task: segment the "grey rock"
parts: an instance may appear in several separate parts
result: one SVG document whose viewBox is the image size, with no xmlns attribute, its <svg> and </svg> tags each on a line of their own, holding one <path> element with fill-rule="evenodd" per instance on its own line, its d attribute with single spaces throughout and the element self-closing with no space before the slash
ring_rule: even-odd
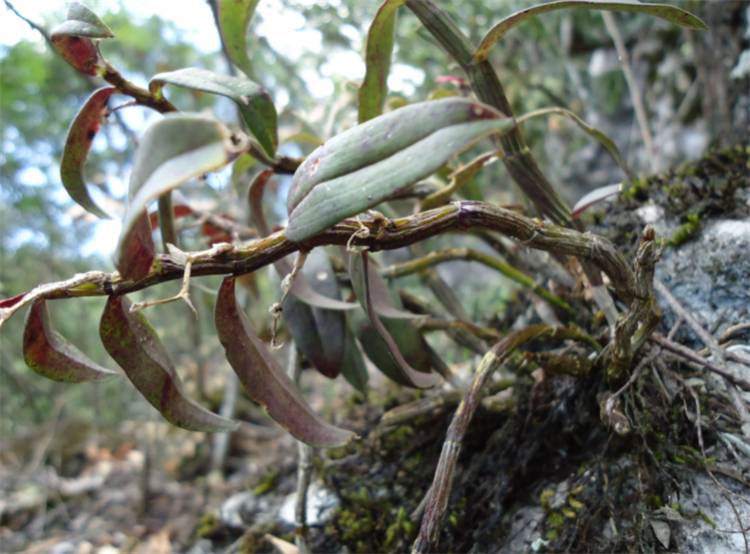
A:
<svg viewBox="0 0 750 554">
<path fill-rule="evenodd" d="M 656 275 L 692 315 L 712 333 L 719 334 L 729 325 L 750 320 L 750 219 L 740 220 L 720 219 L 710 223 L 700 232 L 699 236 L 675 249 L 666 249 L 656 269 Z M 667 323 L 676 319 L 667 305 L 662 304 Z"/>
</svg>

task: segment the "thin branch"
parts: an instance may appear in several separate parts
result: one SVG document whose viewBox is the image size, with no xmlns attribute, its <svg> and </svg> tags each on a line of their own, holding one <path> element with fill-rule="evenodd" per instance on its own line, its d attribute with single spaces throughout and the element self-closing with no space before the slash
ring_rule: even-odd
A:
<svg viewBox="0 0 750 554">
<path fill-rule="evenodd" d="M 551 304 L 569 313 L 573 312 L 572 308 L 566 301 L 535 282 L 533 278 L 518 270 L 500 259 L 470 248 L 449 248 L 444 250 L 434 251 L 424 256 L 384 268 L 381 272 L 385 277 L 400 277 L 421 271 L 427 268 L 444 262 L 461 260 L 480 263 L 493 269 L 543 298 Z"/>
<path fill-rule="evenodd" d="M 692 350 L 682 345 L 669 340 L 665 337 L 655 332 L 649 339 L 669 351 L 693 363 L 703 367 L 723 377 L 730 382 L 740 388 L 746 391 L 750 391 L 750 382 L 735 376 L 731 373 L 717 366 L 711 362 L 701 357 Z"/>
<path fill-rule="evenodd" d="M 601 14 L 606 28 L 611 37 L 618 55 L 629 90 L 637 120 L 650 163 L 652 172 L 657 173 L 660 169 L 659 160 L 655 150 L 653 138 L 648 123 L 648 119 L 640 90 L 631 66 L 629 55 L 613 14 L 603 11 Z"/>
<path fill-rule="evenodd" d="M 32 20 L 28 18 L 21 14 L 13 4 L 8 0 L 4 0 L 6 7 L 19 18 L 27 24 L 34 30 L 38 32 L 44 39 L 47 43 L 49 47 L 55 50 L 54 45 L 46 29 Z"/>
<path fill-rule="evenodd" d="M 624 258 L 607 239 L 588 233 L 583 233 L 538 220 L 525 217 L 513 211 L 480 202 L 463 201 L 453 203 L 436 209 L 393 220 L 378 218 L 359 220 L 348 219 L 303 243 L 293 243 L 286 238 L 282 230 L 261 239 L 242 244 L 226 245 L 209 258 L 203 253 L 185 253 L 195 259 L 192 269 L 192 276 L 232 274 L 239 275 L 252 272 L 297 251 L 325 245 L 346 245 L 364 225 L 369 231 L 368 235 L 355 238 L 352 242 L 357 246 L 365 246 L 372 251 L 397 249 L 449 231 L 483 228 L 505 233 L 528 247 L 579 257 L 595 264 L 610 277 L 612 284 L 622 299 L 629 303 L 639 294 L 634 275 Z M 42 285 L 16 298 L 0 302 L 0 325 L 21 307 L 41 297 L 50 299 L 83 296 L 97 296 L 128 293 L 146 288 L 158 283 L 183 278 L 185 265 L 166 254 L 158 256 L 149 274 L 137 281 L 123 279 L 118 273 L 90 272 L 61 282 Z"/>
<path fill-rule="evenodd" d="M 725 359 L 725 352 L 721 349 L 717 340 L 706 331 L 700 324 L 682 305 L 672 294 L 670 290 L 659 280 L 655 278 L 654 283 L 654 288 L 667 302 L 678 317 L 684 320 L 702 341 L 721 362 Z"/>
</svg>

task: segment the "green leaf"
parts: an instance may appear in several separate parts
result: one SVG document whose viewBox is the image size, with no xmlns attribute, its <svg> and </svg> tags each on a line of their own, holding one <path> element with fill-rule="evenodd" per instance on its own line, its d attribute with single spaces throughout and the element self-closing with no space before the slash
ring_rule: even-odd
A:
<svg viewBox="0 0 750 554">
<path fill-rule="evenodd" d="M 563 0 L 559 1 L 540 4 L 520 10 L 503 19 L 492 27 L 482 40 L 474 55 L 475 60 L 480 61 L 486 60 L 493 45 L 515 26 L 532 17 L 553 11 L 564 9 L 581 9 L 643 13 L 660 18 L 684 27 L 696 29 L 707 29 L 705 23 L 699 18 L 687 11 L 672 5 L 662 4 L 643 3 L 637 0 L 612 1 L 602 0 Z"/>
<path fill-rule="evenodd" d="M 112 358 L 118 363 L 135 387 L 153 407 L 157 409 L 167 421 L 181 428 L 196 431 L 217 432 L 234 430 L 237 426 L 237 422 L 219 416 L 200 406 L 185 395 L 182 384 L 165 348 L 154 330 L 141 312 L 131 313 L 131 303 L 124 296 L 111 296 L 108 300 L 100 322 L 100 336 L 105 348 Z"/>
<path fill-rule="evenodd" d="M 234 151 L 229 131 L 220 123 L 210 118 L 192 114 L 167 114 L 163 119 L 150 126 L 143 137 L 136 154 L 129 187 L 130 202 L 124 220 L 121 237 L 126 237 L 130 232 L 137 219 L 145 212 L 149 202 L 170 191 L 189 179 L 220 168 L 229 162 Z"/>
<path fill-rule="evenodd" d="M 235 77 L 218 74 L 208 70 L 197 68 L 185 68 L 179 70 L 157 74 L 150 81 L 149 88 L 154 95 L 161 95 L 161 88 L 166 84 L 170 84 L 190 89 L 228 97 L 237 104 L 243 119 L 248 128 L 254 135 L 268 155 L 274 156 L 278 143 L 277 130 L 277 114 L 269 93 L 263 87 L 244 77 Z"/>
<path fill-rule="evenodd" d="M 334 379 L 341 371 L 344 356 L 346 323 L 345 314 L 336 309 L 340 303 L 352 308 L 358 305 L 340 302 L 340 290 L 332 267 L 324 249 L 315 249 L 308 256 L 302 270 L 294 280 L 295 284 L 304 280 L 306 292 L 302 294 L 293 286 L 283 305 L 283 317 L 295 342 L 310 363 L 324 375 Z M 325 301 L 322 306 L 316 306 L 315 300 L 319 298 Z M 325 309 L 333 303 L 334 309 Z M 312 303 L 310 293 L 313 292 Z"/>
<path fill-rule="evenodd" d="M 313 411 L 301 395 L 297 388 L 253 330 L 244 312 L 238 307 L 235 295 L 235 278 L 230 276 L 224 279 L 220 288 L 215 309 L 215 324 L 219 339 L 225 349 L 227 358 L 250 397 L 263 406 L 271 417 L 297 439 L 313 446 L 324 447 L 341 446 L 356 436 L 350 431 L 336 427 L 324 421 Z"/>
<path fill-rule="evenodd" d="M 27 366 L 40 375 L 56 381 L 75 383 L 100 380 L 118 375 L 117 373 L 101 366 L 92 360 L 65 339 L 51 327 L 45 299 L 38 299 L 33 303 L 26 320 L 23 338 L 23 355 Z"/>
<path fill-rule="evenodd" d="M 318 184 L 303 198 L 290 215 L 286 235 L 289 240 L 300 243 L 346 218 L 359 214 L 431 175 L 452 158 L 489 135 L 506 131 L 514 127 L 514 120 L 497 118 L 453 125 L 439 130 L 385 159 L 348 174 Z"/>
<path fill-rule="evenodd" d="M 344 357 L 341 372 L 345 380 L 351 384 L 355 389 L 364 395 L 367 393 L 369 380 L 369 376 L 363 355 L 356 339 L 348 325 L 344 342 Z"/>
<path fill-rule="evenodd" d="M 247 173 L 258 161 L 250 155 L 245 153 L 240 155 L 233 164 L 230 179 L 232 186 L 232 188 L 238 196 L 244 195 L 246 184 L 247 184 L 245 180 Z"/>
<path fill-rule="evenodd" d="M 358 121 L 362 123 L 381 114 L 388 91 L 387 82 L 394 43 L 394 36 L 397 10 L 406 0 L 384 0 L 377 11 L 369 29 L 366 42 L 366 51 L 365 55 L 366 71 L 364 80 L 359 89 L 359 108 Z"/>
<path fill-rule="evenodd" d="M 70 2 L 68 9 L 66 21 L 55 27 L 50 34 L 54 41 L 56 37 L 65 35 L 70 36 L 84 37 L 92 39 L 103 39 L 112 38 L 115 36 L 105 23 L 93 12 L 85 6 L 77 2 Z"/>
<path fill-rule="evenodd" d="M 217 3 L 219 28 L 223 44 L 231 61 L 247 75 L 251 75 L 252 65 L 248 53 L 247 35 L 248 27 L 259 0 L 219 0 Z"/>
<path fill-rule="evenodd" d="M 541 116 L 552 115 L 558 115 L 563 116 L 571 120 L 582 130 L 591 137 L 598 141 L 609 153 L 615 161 L 629 178 L 633 177 L 632 173 L 614 141 L 610 138 L 602 131 L 590 125 L 576 114 L 570 110 L 559 107 L 549 107 L 532 111 L 517 118 L 517 124 L 520 124 L 530 119 Z"/>
<path fill-rule="evenodd" d="M 423 316 L 399 309 L 394 304 L 394 299 L 384 279 L 373 265 L 369 262 L 365 264 L 360 256 L 348 255 L 348 270 L 352 288 L 361 306 L 369 316 L 371 307 L 374 314 L 392 319 L 416 319 Z M 370 301 L 366 302 L 368 295 Z"/>
<path fill-rule="evenodd" d="M 355 126 L 331 138 L 309 155 L 295 172 L 287 201 L 289 214 L 309 192 L 320 183 L 348 174 L 387 158 L 439 130 L 450 126 L 468 122 L 503 117 L 500 113 L 486 105 L 463 98 L 453 98 L 408 105 Z"/>
<path fill-rule="evenodd" d="M 103 218 L 109 218 L 108 214 L 96 205 L 90 196 L 84 177 L 84 165 L 93 141 L 101 126 L 103 118 L 106 113 L 108 99 L 116 91 L 115 87 L 104 87 L 96 91 L 86 100 L 69 128 L 62 156 L 60 171 L 62 183 L 71 198 L 89 212 Z"/>
</svg>

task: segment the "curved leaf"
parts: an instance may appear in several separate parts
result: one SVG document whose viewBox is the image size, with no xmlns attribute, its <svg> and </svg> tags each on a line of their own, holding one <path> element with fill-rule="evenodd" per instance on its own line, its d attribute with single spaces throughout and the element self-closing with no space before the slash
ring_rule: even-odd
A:
<svg viewBox="0 0 750 554">
<path fill-rule="evenodd" d="M 52 30 L 51 35 L 53 39 L 57 36 L 65 35 L 72 36 L 85 37 L 93 39 L 103 39 L 115 37 L 114 35 L 105 23 L 93 12 L 88 8 L 80 3 L 74 1 L 69 4 L 66 20 Z"/>
<path fill-rule="evenodd" d="M 394 364 L 395 375 L 394 379 L 406 385 L 421 388 L 428 388 L 434 386 L 439 382 L 439 378 L 433 374 L 418 371 L 410 365 L 399 348 L 398 343 L 380 319 L 373 305 L 373 298 L 370 283 L 370 277 L 374 277 L 377 273 L 369 271 L 368 262 L 368 255 L 365 251 L 358 256 L 354 255 L 350 256 L 350 275 L 352 275 L 352 282 L 361 280 L 362 296 L 358 297 L 363 305 L 372 327 L 379 337 L 385 344 Z M 392 319 L 389 323 L 397 325 L 401 333 L 407 333 L 405 325 L 409 325 L 408 321 Z M 382 364 L 378 367 L 384 367 L 388 364 Z"/>
<path fill-rule="evenodd" d="M 237 427 L 237 422 L 219 416 L 207 410 L 185 396 L 182 384 L 166 351 L 158 336 L 141 312 L 131 313 L 129 300 L 121 296 L 110 296 L 107 302 L 100 323 L 100 336 L 105 348 L 112 358 L 119 364 L 135 387 L 153 407 L 157 409 L 167 421 L 179 427 L 190 430 L 211 432 L 230 431 Z"/>
<path fill-rule="evenodd" d="M 378 9 L 368 31 L 365 56 L 366 70 L 365 77 L 359 89 L 358 95 L 359 99 L 358 116 L 359 124 L 381 114 L 387 94 L 387 80 L 390 67 L 394 41 L 394 35 L 397 11 L 400 6 L 404 4 L 405 0 L 384 0 Z"/>
<path fill-rule="evenodd" d="M 362 352 L 354 335 L 351 330 L 347 326 L 344 342 L 344 357 L 341 372 L 344 378 L 348 382 L 358 391 L 364 395 L 368 389 L 369 376 Z"/>
<path fill-rule="evenodd" d="M 220 288 L 217 300 L 215 314 L 215 324 L 219 339 L 225 349 L 227 359 L 251 398 L 263 406 L 271 417 L 297 439 L 313 446 L 327 447 L 345 444 L 355 436 L 352 432 L 330 425 L 319 417 L 308 405 L 294 384 L 254 332 L 244 312 L 238 307 L 235 295 L 235 278 L 231 276 L 224 279 Z"/>
<path fill-rule="evenodd" d="M 520 124 L 528 120 L 536 117 L 550 115 L 558 115 L 563 116 L 571 120 L 582 130 L 591 137 L 598 141 L 605 148 L 627 176 L 632 179 L 632 174 L 624 158 L 613 140 L 600 130 L 590 125 L 576 114 L 570 110 L 559 107 L 549 107 L 532 111 L 517 118 L 517 124 Z"/>
<path fill-rule="evenodd" d="M 136 221 L 144 213 L 149 202 L 170 191 L 189 179 L 222 167 L 230 161 L 233 150 L 228 129 L 213 119 L 193 114 L 167 114 L 164 118 L 151 125 L 146 132 L 136 153 L 129 189 L 130 202 L 124 220 L 121 237 L 127 236 Z"/>
<path fill-rule="evenodd" d="M 155 247 L 152 234 L 150 219 L 144 210 L 132 225 L 127 233 L 121 235 L 120 241 L 116 253 L 115 266 L 122 277 L 126 279 L 139 280 L 148 274 L 153 264 L 155 257 Z"/>
<path fill-rule="evenodd" d="M 93 141 L 101 126 L 102 120 L 105 114 L 108 100 L 112 94 L 117 91 L 115 87 L 105 87 L 97 90 L 86 100 L 70 126 L 68 132 L 61 162 L 60 173 L 62 182 L 70 197 L 89 212 L 103 218 L 109 218 L 108 214 L 96 205 L 90 196 L 84 178 L 84 165 Z"/>
<path fill-rule="evenodd" d="M 231 61 L 247 75 L 251 73 L 251 62 L 248 55 L 247 35 L 248 27 L 259 0 L 219 0 L 217 3 L 219 28 L 223 44 Z"/>
<path fill-rule="evenodd" d="M 572 209 L 572 217 L 577 218 L 590 207 L 620 193 L 622 190 L 622 184 L 620 183 L 597 188 L 593 190 L 581 197 Z"/>
<path fill-rule="evenodd" d="M 236 103 L 245 123 L 264 149 L 270 156 L 274 156 L 278 144 L 277 129 L 277 115 L 275 107 L 268 92 L 258 84 L 244 77 L 229 76 L 198 68 L 185 68 L 179 70 L 157 74 L 149 81 L 149 89 L 156 95 L 160 95 L 163 85 L 168 84 L 227 97 Z"/>
<path fill-rule="evenodd" d="M 100 69 L 104 68 L 104 63 L 99 52 L 97 47 L 91 39 L 81 37 L 65 35 L 58 35 L 51 38 L 52 41 L 59 53 L 67 62 L 81 73 L 92 76 L 96 76 Z"/>
<path fill-rule="evenodd" d="M 340 310 L 326 309 L 325 305 L 320 308 L 309 302 L 310 294 L 298 295 L 293 286 L 284 304 L 283 316 L 295 342 L 308 360 L 323 374 L 330 378 L 335 378 L 341 372 L 345 349 L 346 317 Z M 339 300 L 340 292 L 337 281 L 326 252 L 322 249 L 315 249 L 309 254 L 302 270 L 295 278 L 295 282 L 303 278 L 307 289 L 314 293 L 313 300 L 320 298 L 328 305 L 344 304 L 355 307 L 354 303 L 344 303 Z M 302 347 L 303 343 L 309 344 L 307 348 Z"/>
<path fill-rule="evenodd" d="M 672 5 L 665 4 L 643 3 L 637 0 L 608 1 L 604 0 L 562 0 L 540 4 L 519 10 L 503 19 L 492 27 L 482 40 L 474 55 L 475 60 L 481 61 L 486 60 L 493 45 L 515 26 L 534 16 L 553 11 L 564 9 L 583 9 L 642 13 L 660 18 L 684 27 L 698 29 L 707 29 L 705 23 L 699 18 L 687 11 Z"/>
<path fill-rule="evenodd" d="M 27 366 L 40 375 L 56 381 L 75 383 L 100 380 L 118 375 L 117 373 L 97 364 L 77 348 L 66 340 L 51 327 L 45 299 L 38 299 L 32 305 L 26 320 L 23 338 L 23 355 Z"/>
<path fill-rule="evenodd" d="M 369 262 L 369 257 L 366 261 L 364 256 L 348 255 L 348 271 L 353 291 L 365 312 L 369 314 L 370 305 L 376 315 L 393 319 L 418 319 L 424 316 L 399 309 L 395 306 L 391 294 L 385 281 L 378 271 Z M 366 301 L 369 295 L 369 302 Z"/>
</svg>

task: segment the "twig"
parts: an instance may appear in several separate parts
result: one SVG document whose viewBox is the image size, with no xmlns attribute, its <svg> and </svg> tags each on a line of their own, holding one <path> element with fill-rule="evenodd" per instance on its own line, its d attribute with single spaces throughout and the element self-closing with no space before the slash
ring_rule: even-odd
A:
<svg viewBox="0 0 750 554">
<path fill-rule="evenodd" d="M 731 326 L 724 331 L 722 335 L 719 339 L 719 343 L 727 342 L 732 339 L 737 335 L 742 335 L 740 334 L 746 333 L 750 334 L 750 322 L 746 322 Z"/>
<path fill-rule="evenodd" d="M 603 10 L 601 14 L 606 28 L 611 37 L 618 55 L 627 84 L 642 137 L 650 163 L 652 172 L 657 173 L 660 169 L 660 163 L 654 147 L 653 138 L 648 123 L 648 119 L 638 83 L 631 67 L 629 55 L 613 14 Z"/>
<path fill-rule="evenodd" d="M 697 395 L 691 386 L 686 384 L 686 388 L 692 397 L 695 405 L 695 422 L 696 432 L 700 449 L 705 467 L 707 473 L 717 487 L 722 491 L 722 495 L 729 504 L 737 520 L 740 531 L 743 536 L 745 554 L 750 554 L 750 546 L 746 531 L 743 527 L 742 519 L 734 503 L 731 498 L 732 492 L 721 484 L 708 466 L 707 459 L 702 432 L 701 416 L 700 401 Z"/>
<path fill-rule="evenodd" d="M 735 376 L 705 359 L 700 357 L 692 350 L 682 345 L 669 340 L 662 335 L 655 333 L 648 338 L 653 342 L 660 345 L 666 350 L 678 355 L 689 361 L 699 365 L 723 377 L 733 384 L 746 391 L 750 391 L 750 382 Z"/>
<path fill-rule="evenodd" d="M 55 50 L 54 44 L 45 28 L 28 18 L 21 14 L 13 4 L 8 0 L 4 0 L 6 7 L 18 17 L 41 35 L 53 51 Z"/>
<path fill-rule="evenodd" d="M 608 396 L 604 404 L 605 414 L 608 420 L 615 421 L 614 412 L 617 406 L 618 398 L 624 394 L 640 376 L 644 368 L 652 362 L 660 352 L 660 348 L 655 348 L 649 355 L 642 359 L 625 384 L 614 393 Z"/>
<path fill-rule="evenodd" d="M 725 359 L 725 353 L 720 347 L 716 339 L 707 332 L 700 324 L 680 303 L 671 293 L 669 289 L 658 279 L 654 279 L 654 288 L 667 302 L 678 317 L 684 320 L 702 341 L 721 362 Z"/>
<path fill-rule="evenodd" d="M 480 339 L 486 341 L 496 341 L 500 339 L 502 334 L 498 331 L 492 328 L 479 326 L 468 321 L 454 320 L 446 320 L 432 317 L 423 319 L 415 323 L 417 328 L 424 331 L 435 330 L 461 330 L 471 334 Z"/>
</svg>

